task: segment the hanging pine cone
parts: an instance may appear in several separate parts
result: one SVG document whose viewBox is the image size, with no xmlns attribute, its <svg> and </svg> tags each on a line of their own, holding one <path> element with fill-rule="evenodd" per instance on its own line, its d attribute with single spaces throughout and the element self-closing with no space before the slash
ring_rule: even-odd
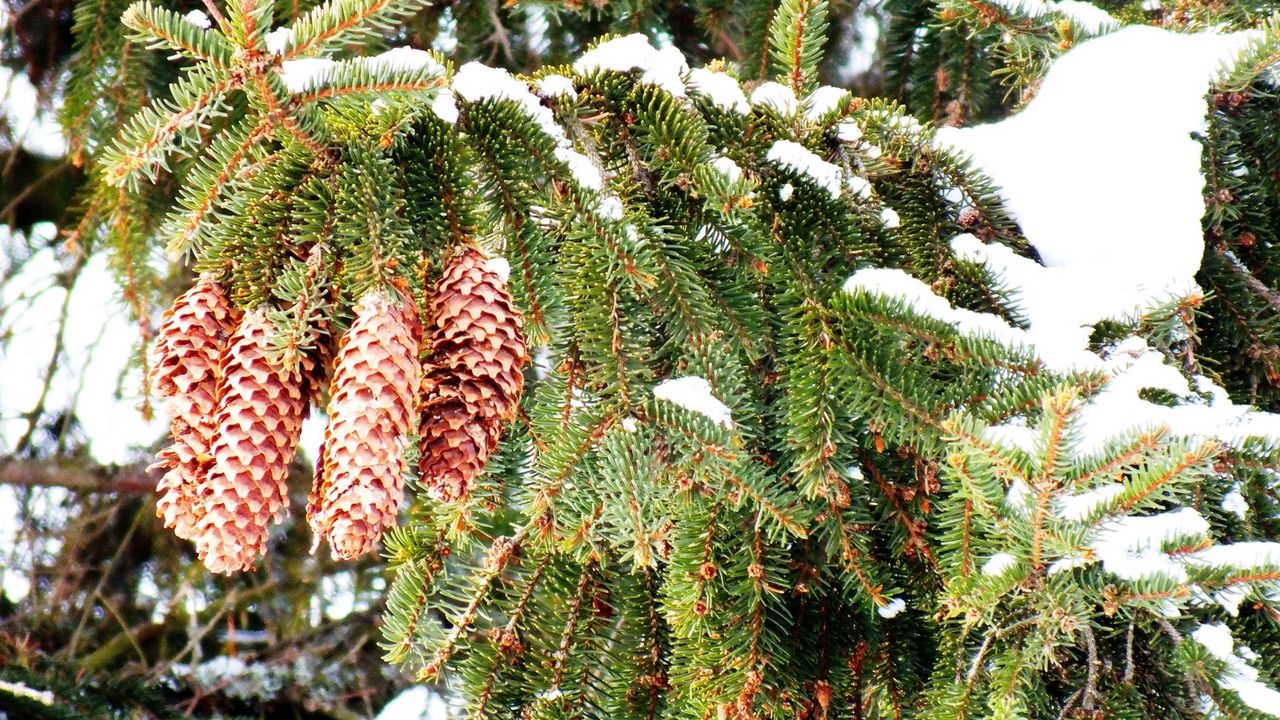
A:
<svg viewBox="0 0 1280 720">
<path fill-rule="evenodd" d="M 320 326 L 322 330 L 315 346 L 300 356 L 300 367 L 305 393 L 310 403 L 323 408 L 323 394 L 329 385 L 333 369 L 334 354 L 328 333 L 328 322 L 324 321 Z"/>
<path fill-rule="evenodd" d="M 181 538 L 190 539 L 203 510 L 198 495 L 211 460 L 210 449 L 216 428 L 214 423 L 220 360 L 234 326 L 233 312 L 222 289 L 210 278 L 202 277 L 194 286 L 175 300 L 158 329 L 153 369 L 155 392 L 166 399 L 171 419 L 172 444 L 162 450 L 150 469 L 160 468 L 165 471 L 158 484 L 157 515 Z"/>
<path fill-rule="evenodd" d="M 479 251 L 466 247 L 446 267 L 431 298 L 430 355 L 424 369 L 419 469 L 421 484 L 439 502 L 452 502 L 465 498 L 474 479 L 482 471 L 501 434 L 502 424 L 515 416 L 523 386 L 522 366 L 527 360 L 519 313 L 515 310 L 504 280 L 489 267 Z"/>
<path fill-rule="evenodd" d="M 307 404 L 300 373 L 281 369 L 269 360 L 268 341 L 271 325 L 262 310 L 246 314 L 223 356 L 215 439 L 212 446 L 213 463 L 208 475 L 205 508 L 194 537 L 199 555 L 210 571 L 229 573 L 252 568 L 257 557 L 264 553 L 270 522 L 287 511 L 287 469 L 296 449 Z"/>
<path fill-rule="evenodd" d="M 374 292 L 357 303 L 355 320 L 342 340 L 330 389 L 329 420 L 317 465 L 317 474 L 307 510 L 316 545 L 327 537 L 335 557 L 350 559 L 372 550 L 387 526 L 394 524 L 403 495 L 403 444 L 414 422 L 421 371 L 418 359 L 418 326 L 415 309 L 389 299 L 385 293 Z"/>
</svg>

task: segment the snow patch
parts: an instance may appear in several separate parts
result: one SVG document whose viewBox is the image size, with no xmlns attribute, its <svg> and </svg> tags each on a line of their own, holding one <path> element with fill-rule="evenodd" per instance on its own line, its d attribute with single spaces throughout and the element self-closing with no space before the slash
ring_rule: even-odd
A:
<svg viewBox="0 0 1280 720">
<path fill-rule="evenodd" d="M 459 112 L 453 92 L 449 89 L 441 89 L 433 100 L 431 107 L 433 113 L 441 120 L 451 125 L 456 124 L 459 116 Z"/>
<path fill-rule="evenodd" d="M 1169 364 L 1165 355 L 1149 347 L 1142 338 L 1132 337 L 1109 348 L 1101 368 L 1111 379 L 1103 389 L 1082 411 L 1079 421 L 1081 432 L 1079 451 L 1085 453 L 1100 452 L 1113 437 L 1137 430 L 1148 430 L 1163 427 L 1182 437 L 1203 440 L 1213 439 L 1228 445 L 1238 445 L 1249 437 L 1280 437 L 1276 426 L 1280 416 L 1257 412 L 1247 406 L 1234 404 L 1224 392 L 1205 377 L 1198 378 L 1196 390 L 1208 394 L 1208 399 L 1194 391 L 1179 369 Z M 1162 390 L 1179 398 L 1179 404 L 1171 407 L 1145 400 L 1140 394 L 1146 387 Z"/>
<path fill-rule="evenodd" d="M 601 198 L 596 208 L 596 213 L 600 218 L 611 221 L 620 221 L 624 216 L 625 210 L 621 200 L 618 196 L 610 194 Z"/>
<path fill-rule="evenodd" d="M 295 33 L 293 29 L 285 27 L 280 27 L 266 33 L 265 40 L 266 46 L 269 52 L 278 55 L 284 55 L 293 44 L 295 37 Z"/>
<path fill-rule="evenodd" d="M 564 137 L 563 131 L 555 121 L 552 111 L 543 105 L 540 98 L 529 90 L 528 86 L 503 69 L 490 67 L 477 62 L 469 62 L 461 67 L 455 76 L 452 85 L 454 93 L 460 98 L 468 102 L 479 102 L 485 100 L 505 100 L 513 102 L 551 138 L 561 141 Z"/>
<path fill-rule="evenodd" d="M 906 604 L 904 600 L 900 598 L 893 598 L 884 605 L 877 607 L 877 612 L 882 618 L 891 619 L 895 617 L 899 614 L 906 608 Z"/>
<path fill-rule="evenodd" d="M 928 285 L 899 269 L 893 268 L 866 268 L 856 272 L 845 281 L 843 291 L 850 293 L 864 292 L 897 299 L 905 304 L 909 310 L 950 324 L 960 333 L 968 336 L 990 338 L 1011 347 L 1030 346 L 1031 342 L 1024 331 L 1012 327 L 999 316 L 954 308 L 947 300 L 935 294 Z"/>
<path fill-rule="evenodd" d="M 1024 418 L 1016 417 L 1000 424 L 987 426 L 983 433 L 985 439 L 1007 448 L 1019 449 L 1029 454 L 1033 454 L 1036 446 L 1038 434 L 1036 430 L 1027 426 Z"/>
<path fill-rule="evenodd" d="M 835 110 L 839 107 L 841 103 L 852 95 L 847 89 L 824 85 L 815 90 L 808 98 L 808 109 L 806 115 L 811 121 L 816 121 Z"/>
<path fill-rule="evenodd" d="M 689 70 L 681 52 L 673 46 L 667 46 L 660 49 L 653 47 L 643 34 L 636 33 L 608 41 L 583 54 L 573 65 L 575 72 L 585 74 L 597 71 L 612 71 L 626 73 L 636 70 L 642 71 L 641 82 L 656 85 L 676 97 L 684 97 L 686 92 L 683 76 Z"/>
<path fill-rule="evenodd" d="M 305 92 L 321 87 L 328 79 L 330 74 L 336 65 L 334 61 L 324 58 L 302 58 L 291 60 L 286 60 L 281 63 L 280 77 L 287 90 L 291 93 L 296 94 Z"/>
<path fill-rule="evenodd" d="M 1188 293 L 1204 252 L 1200 221 L 1204 211 L 1201 145 L 1190 136 L 1204 127 L 1207 108 L 1204 96 L 1222 63 L 1234 57 L 1249 40 L 1249 34 L 1177 34 L 1146 26 L 1133 26 L 1081 44 L 1053 63 L 1036 97 L 1019 114 L 997 123 L 967 128 L 942 128 L 935 142 L 966 152 L 1002 189 L 1010 209 L 1047 266 L 1062 277 L 1037 293 L 1064 307 L 1057 310 L 1080 326 L 1147 307 L 1149 300 Z"/>
<path fill-rule="evenodd" d="M 868 180 L 862 177 L 855 175 L 848 175 L 846 184 L 851 194 L 858 198 L 867 199 L 871 197 L 871 186 Z"/>
<path fill-rule="evenodd" d="M 989 576 L 997 576 L 1002 575 L 1009 570 L 1015 567 L 1017 563 L 1017 558 L 1011 554 L 1005 552 L 1001 552 L 993 555 L 984 563 L 981 570 L 984 575 Z"/>
<path fill-rule="evenodd" d="M 211 21 L 208 15 L 201 10 L 197 9 L 193 9 L 183 16 L 183 20 L 196 27 L 203 29 L 209 29 L 212 25 Z"/>
<path fill-rule="evenodd" d="M 1120 28 L 1120 23 L 1105 11 L 1089 3 L 1076 0 L 995 0 L 997 4 L 1012 12 L 1030 16 L 1037 19 L 1052 14 L 1059 14 L 1069 19 L 1091 35 L 1097 35 Z"/>
<path fill-rule="evenodd" d="M 856 143 L 860 141 L 862 137 L 862 129 L 853 120 L 846 120 L 839 123 L 836 127 L 836 135 L 838 140 L 847 143 Z"/>
<path fill-rule="evenodd" d="M 914 312 L 939 319 L 946 319 L 952 312 L 952 307 L 948 301 L 933 293 L 929 286 L 902 270 L 894 268 L 866 268 L 857 271 L 847 279 L 842 288 L 847 293 L 865 292 L 899 300 Z"/>
<path fill-rule="evenodd" d="M 12 695 L 29 699 L 50 706 L 54 705 L 56 699 L 53 693 L 47 690 L 37 690 L 21 682 L 11 682 L 0 680 L 0 691 L 6 692 Z"/>
<path fill-rule="evenodd" d="M 1101 525 L 1091 544 L 1093 552 L 1102 562 L 1104 570 L 1122 579 L 1134 581 L 1163 576 L 1183 584 L 1188 578 L 1184 565 L 1163 551 L 1163 545 L 1179 539 L 1203 539 L 1209 535 L 1209 524 L 1198 512 L 1190 508 L 1176 510 L 1151 516 L 1125 516 L 1108 520 Z"/>
<path fill-rule="evenodd" d="M 375 71 L 399 71 L 404 72 L 422 70 L 429 70 L 432 74 L 441 76 L 445 75 L 445 69 L 429 52 L 405 46 L 401 46 L 386 51 L 377 55 L 359 59 L 358 62 Z"/>
<path fill-rule="evenodd" d="M 441 696 L 426 686 L 417 685 L 404 690 L 385 705 L 376 717 L 376 720 L 445 720 L 448 716 L 448 706 Z"/>
<path fill-rule="evenodd" d="M 1092 564 L 1093 560 L 1078 556 L 1068 556 L 1060 559 L 1052 563 L 1048 568 L 1047 573 L 1051 575 L 1069 571 L 1073 569 L 1086 566 Z"/>
<path fill-rule="evenodd" d="M 1220 505 L 1224 510 L 1234 513 L 1238 518 L 1242 520 L 1246 519 L 1249 511 L 1249 506 L 1245 498 L 1239 489 L 1238 483 L 1235 488 L 1225 495 L 1222 500 Z"/>
<path fill-rule="evenodd" d="M 1235 649 L 1234 639 L 1229 628 L 1224 623 L 1200 625 L 1191 635 L 1194 640 L 1208 650 L 1213 656 L 1228 666 L 1219 679 L 1220 684 L 1236 693 L 1244 704 L 1257 711 L 1280 718 L 1280 693 L 1264 684 L 1258 680 L 1259 673 Z"/>
<path fill-rule="evenodd" d="M 1100 508 L 1106 505 L 1124 492 L 1125 486 L 1120 483 L 1111 483 L 1094 489 L 1076 494 L 1069 494 L 1057 498 L 1057 515 L 1066 520 L 1078 522 L 1084 522 Z"/>
<path fill-rule="evenodd" d="M 690 71 L 689 89 L 696 93 L 708 97 L 714 106 L 723 110 L 744 114 L 749 113 L 750 105 L 737 80 L 726 73 L 713 71 L 703 68 L 699 68 Z"/>
<path fill-rule="evenodd" d="M 584 188 L 597 192 L 601 191 L 604 186 L 604 179 L 602 174 L 595 164 L 590 158 L 566 145 L 562 145 L 555 150 L 555 157 L 566 164 L 577 183 Z"/>
<path fill-rule="evenodd" d="M 815 184 L 827 190 L 833 199 L 838 198 L 841 193 L 841 171 L 839 167 L 823 160 L 814 153 L 796 142 L 788 140 L 779 140 L 773 144 L 767 154 L 767 159 L 798 174 L 809 177 Z"/>
<path fill-rule="evenodd" d="M 1280 567 L 1280 542 L 1258 541 L 1247 541 L 1216 545 L 1184 555 L 1183 560 L 1188 564 L 1201 567 L 1224 568 L 1239 570 L 1249 570 L 1267 567 Z"/>
<path fill-rule="evenodd" d="M 799 108 L 799 102 L 791 88 L 773 81 L 760 84 L 753 92 L 750 99 L 751 105 L 756 106 L 771 107 L 781 115 L 788 116 L 796 114 Z"/>
<path fill-rule="evenodd" d="M 728 179 L 732 183 L 738 183 L 742 178 L 743 174 L 741 168 L 732 159 L 721 156 L 713 159 L 712 164 L 714 168 Z"/>
<path fill-rule="evenodd" d="M 714 423 L 726 428 L 733 428 L 733 422 L 731 412 L 727 406 L 713 395 L 710 384 L 705 378 L 694 376 L 686 376 L 667 380 L 654 387 L 653 392 L 655 398 L 673 403 L 691 412 L 703 415 Z"/>
<path fill-rule="evenodd" d="M 1024 480 L 1017 478 L 1011 482 L 1004 499 L 1004 505 L 1011 512 L 1021 517 L 1029 517 L 1035 497 L 1030 487 Z"/>
<path fill-rule="evenodd" d="M 487 269 L 497 275 L 504 284 L 508 283 L 510 277 L 511 269 L 510 262 L 504 257 L 496 256 L 488 259 L 486 262 Z"/>
<path fill-rule="evenodd" d="M 574 101 L 578 96 L 572 80 L 562 75 L 552 74 L 539 79 L 536 83 L 536 89 L 540 96 L 549 98 L 566 97 Z"/>
</svg>

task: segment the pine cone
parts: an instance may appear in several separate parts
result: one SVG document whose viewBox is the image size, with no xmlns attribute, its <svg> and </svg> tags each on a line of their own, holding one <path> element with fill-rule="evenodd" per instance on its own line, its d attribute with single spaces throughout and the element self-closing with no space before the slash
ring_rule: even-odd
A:
<svg viewBox="0 0 1280 720">
<path fill-rule="evenodd" d="M 310 404 L 323 407 L 323 395 L 329 384 L 333 369 L 333 351 L 326 333 L 321 335 L 315 347 L 301 355 L 299 364 L 304 392 Z"/>
<path fill-rule="evenodd" d="M 327 537 L 335 557 L 352 559 L 373 549 L 386 527 L 394 524 L 403 495 L 404 460 L 403 453 L 404 438 L 414 424 L 421 369 L 418 360 L 418 327 L 416 311 L 377 292 L 366 296 L 356 305 L 356 318 L 342 340 L 330 390 L 329 421 L 318 461 L 315 483 L 307 509 L 316 544 Z"/>
<path fill-rule="evenodd" d="M 296 449 L 307 404 L 300 373 L 286 371 L 269 361 L 268 342 L 271 324 L 260 309 L 245 316 L 222 359 L 216 434 L 212 447 L 213 463 L 208 476 L 204 513 L 194 537 L 200 557 L 211 571 L 229 573 L 252 568 L 257 558 L 264 552 L 271 521 L 287 512 L 287 477 L 289 464 Z"/>
<path fill-rule="evenodd" d="M 191 538 L 202 509 L 198 494 L 210 463 L 210 449 L 216 428 L 214 423 L 220 360 L 234 326 L 233 312 L 222 289 L 210 278 L 202 277 L 193 287 L 179 297 L 166 313 L 159 329 L 154 358 L 153 380 L 157 394 L 167 399 L 173 443 L 161 451 L 150 469 L 159 468 L 165 471 L 158 485 L 157 513 L 179 538 Z"/>
<path fill-rule="evenodd" d="M 503 423 L 515 417 L 523 384 L 522 366 L 528 360 L 519 317 L 503 280 L 489 268 L 478 250 L 466 248 L 448 264 L 433 293 L 429 333 L 430 355 L 424 369 L 419 469 L 421 483 L 436 501 L 453 502 L 465 498 L 474 479 L 483 469 L 500 436 Z"/>
</svg>

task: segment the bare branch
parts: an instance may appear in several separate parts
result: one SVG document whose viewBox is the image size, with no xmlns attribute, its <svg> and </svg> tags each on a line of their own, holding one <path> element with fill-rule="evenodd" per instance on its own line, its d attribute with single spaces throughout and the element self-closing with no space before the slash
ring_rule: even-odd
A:
<svg viewBox="0 0 1280 720">
<path fill-rule="evenodd" d="M 28 487 L 59 487 L 78 492 L 93 493 L 116 493 L 130 495 L 145 495 L 155 492 L 155 483 L 147 477 L 146 471 L 141 465 L 118 468 L 89 467 L 59 463 L 54 461 L 0 459 L 0 484 Z"/>
</svg>

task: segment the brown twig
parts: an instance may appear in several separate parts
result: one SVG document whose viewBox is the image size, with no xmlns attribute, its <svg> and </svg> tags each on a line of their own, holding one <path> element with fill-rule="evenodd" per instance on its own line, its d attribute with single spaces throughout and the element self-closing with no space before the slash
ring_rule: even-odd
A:
<svg viewBox="0 0 1280 720">
<path fill-rule="evenodd" d="M 0 466 L 0 484 L 28 487 L 60 487 L 77 492 L 96 493 L 116 493 L 130 495 L 145 495 L 155 492 L 155 483 L 148 478 L 141 465 L 117 469 L 85 467 L 42 461 L 12 460 Z"/>
</svg>

